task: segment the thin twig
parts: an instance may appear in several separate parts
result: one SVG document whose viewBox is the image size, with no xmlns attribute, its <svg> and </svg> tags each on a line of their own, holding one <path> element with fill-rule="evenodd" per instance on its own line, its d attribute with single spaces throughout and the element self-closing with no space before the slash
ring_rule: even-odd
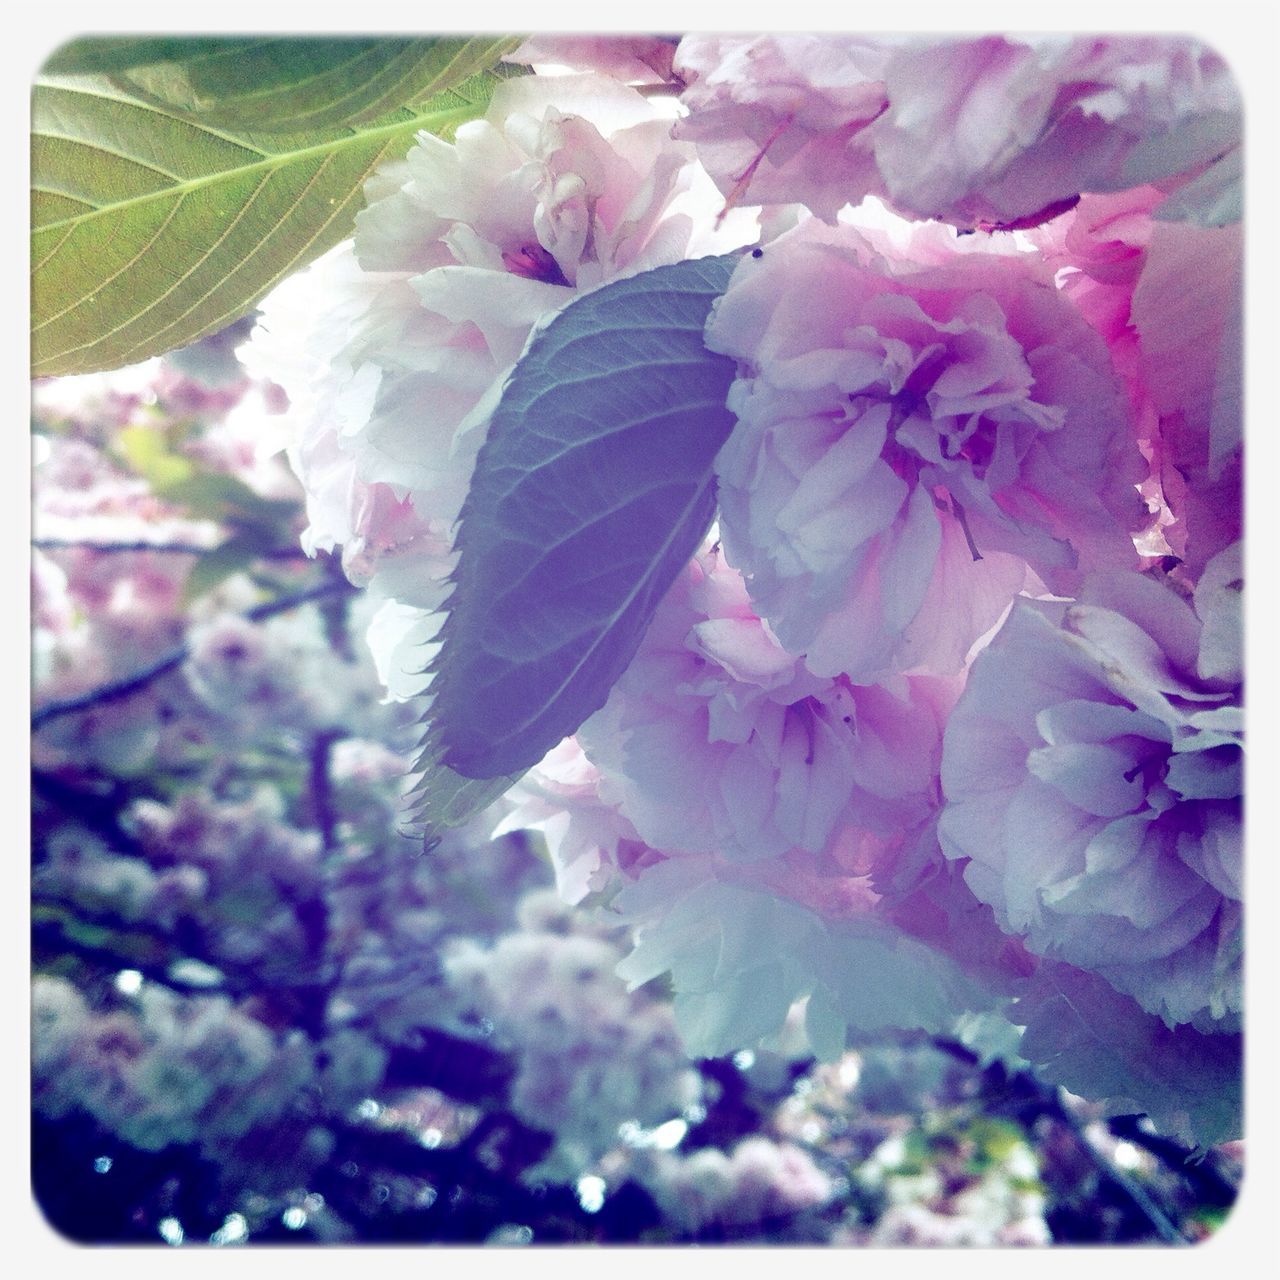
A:
<svg viewBox="0 0 1280 1280">
<path fill-rule="evenodd" d="M 320 832 L 323 852 L 329 854 L 338 846 L 335 833 L 337 819 L 333 807 L 332 784 L 330 772 L 332 745 L 343 736 L 339 731 L 329 729 L 317 733 L 313 739 L 308 764 L 308 779 L 313 821 Z"/>
<path fill-rule="evenodd" d="M 1070 1130 L 1080 1146 L 1090 1158 L 1101 1176 L 1119 1189 L 1147 1221 L 1162 1240 L 1169 1244 L 1187 1245 L 1189 1241 L 1142 1186 L 1135 1179 L 1112 1163 L 1089 1139 L 1079 1119 L 1058 1097 L 1053 1115 Z"/>
<path fill-rule="evenodd" d="M 1108 1126 L 1113 1136 L 1143 1149 L 1158 1159 L 1169 1169 L 1181 1175 L 1193 1184 L 1200 1196 L 1224 1206 L 1233 1204 L 1239 1193 L 1239 1186 L 1223 1172 L 1211 1150 L 1198 1159 L 1192 1150 L 1173 1140 L 1157 1133 L 1148 1132 L 1141 1127 L 1139 1115 L 1115 1116 L 1109 1120 Z"/>
<path fill-rule="evenodd" d="M 88 540 L 49 538 L 33 538 L 31 546 L 42 551 L 87 550 L 103 553 L 123 553 L 150 552 L 204 556 L 221 550 L 225 543 L 211 546 L 185 542 L 150 542 L 145 540 L 100 542 Z M 310 558 L 302 548 L 296 546 L 272 548 L 255 552 L 258 558 L 270 560 L 306 560 Z"/>
<path fill-rule="evenodd" d="M 56 719 L 90 709 L 101 704 L 120 700 L 138 692 L 160 677 L 179 667 L 189 657 L 189 646 L 185 643 L 160 659 L 130 675 L 107 683 L 75 697 L 48 703 L 33 712 L 31 720 L 33 731 Z M 255 623 L 311 602 L 349 593 L 355 590 L 345 579 L 333 577 L 313 587 L 274 599 L 247 611 L 241 617 Z"/>
<path fill-rule="evenodd" d="M 1146 1190 L 1124 1171 L 1116 1166 L 1089 1139 L 1080 1120 L 1065 1102 L 1058 1088 L 1047 1085 L 1032 1072 L 1016 1071 L 1006 1075 L 1009 1091 L 1025 1096 L 1036 1112 L 1047 1116 L 1069 1130 L 1102 1179 L 1112 1184 L 1147 1222 L 1155 1234 L 1169 1244 L 1187 1244 L 1188 1240 Z M 975 1067 L 980 1060 L 968 1047 L 943 1037 L 932 1037 L 931 1042 L 935 1048 Z"/>
</svg>

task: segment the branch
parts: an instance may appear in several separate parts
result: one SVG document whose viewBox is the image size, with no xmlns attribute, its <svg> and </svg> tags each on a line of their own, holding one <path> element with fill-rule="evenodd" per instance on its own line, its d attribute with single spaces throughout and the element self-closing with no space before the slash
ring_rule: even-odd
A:
<svg viewBox="0 0 1280 1280">
<path fill-rule="evenodd" d="M 85 540 L 50 538 L 33 538 L 31 545 L 37 549 L 47 551 L 74 550 L 82 549 L 103 553 L 151 552 L 203 556 L 219 551 L 225 544 L 211 546 L 182 542 L 116 541 L 98 542 Z M 255 552 L 258 558 L 270 560 L 305 560 L 310 559 L 301 547 L 278 547 Z"/>
<path fill-rule="evenodd" d="M 335 832 L 337 819 L 333 806 L 332 782 L 330 777 L 331 751 L 333 744 L 343 736 L 339 730 L 324 730 L 314 735 L 308 761 L 308 779 L 313 822 L 321 834 L 322 849 L 325 854 L 332 853 L 337 847 Z"/>
<path fill-rule="evenodd" d="M 1036 1113 L 1044 1115 L 1066 1128 L 1093 1165 L 1101 1179 L 1112 1184 L 1165 1243 L 1182 1245 L 1190 1243 L 1151 1195 L 1130 1175 L 1116 1166 L 1090 1141 L 1079 1118 L 1066 1104 L 1059 1089 L 1047 1085 L 1032 1072 L 1025 1070 L 1009 1071 L 998 1061 L 993 1066 L 998 1067 L 1005 1080 L 1007 1094 L 1023 1096 Z M 980 1058 L 966 1046 L 945 1037 L 931 1037 L 931 1043 L 937 1049 L 975 1068 L 980 1064 Z"/>
<path fill-rule="evenodd" d="M 75 697 L 48 703 L 32 713 L 31 723 L 33 731 L 56 719 L 130 696 L 181 665 L 189 655 L 189 647 L 185 643 L 162 658 L 128 676 L 105 684 Z M 257 622 L 315 601 L 351 593 L 356 590 L 345 579 L 331 578 L 316 586 L 272 600 L 247 611 L 241 616 L 248 621 Z"/>
<path fill-rule="evenodd" d="M 1231 1206 L 1238 1196 L 1239 1189 L 1234 1180 L 1222 1171 L 1212 1150 L 1199 1160 L 1190 1149 L 1175 1141 L 1157 1133 L 1147 1132 L 1139 1123 L 1140 1117 L 1136 1115 L 1112 1117 L 1108 1123 L 1113 1136 L 1142 1148 L 1160 1160 L 1167 1168 L 1180 1174 L 1193 1184 L 1201 1197 L 1223 1207 Z"/>
<path fill-rule="evenodd" d="M 1187 1245 L 1189 1240 L 1174 1224 L 1149 1193 L 1130 1175 L 1114 1165 L 1089 1139 L 1079 1119 L 1057 1096 L 1052 1115 L 1070 1130 L 1080 1146 L 1094 1164 L 1100 1176 L 1115 1185 L 1166 1244 Z"/>
</svg>

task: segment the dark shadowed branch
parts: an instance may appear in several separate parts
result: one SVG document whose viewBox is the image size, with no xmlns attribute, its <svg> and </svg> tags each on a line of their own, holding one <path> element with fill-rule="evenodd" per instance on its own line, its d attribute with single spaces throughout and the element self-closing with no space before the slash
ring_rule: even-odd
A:
<svg viewBox="0 0 1280 1280">
<path fill-rule="evenodd" d="M 51 538 L 37 538 L 32 540 L 32 547 L 44 551 L 87 550 L 99 553 L 125 553 L 148 552 L 167 554 L 209 555 L 222 549 L 222 544 L 211 545 L 177 542 L 151 542 L 143 540 L 123 541 L 99 541 Z M 258 558 L 270 560 L 289 560 L 304 561 L 310 558 L 300 546 L 284 546 L 254 552 Z"/>
<path fill-rule="evenodd" d="M 189 647 L 184 643 L 163 657 L 132 674 L 104 684 L 72 698 L 49 702 L 32 713 L 31 721 L 33 730 L 64 716 L 88 710 L 95 706 L 129 697 L 145 688 L 157 679 L 180 666 L 189 656 Z M 258 622 L 310 603 L 352 593 L 355 589 L 344 578 L 332 577 L 319 584 L 297 592 L 283 595 L 247 611 L 242 615 L 247 621 Z"/>
</svg>

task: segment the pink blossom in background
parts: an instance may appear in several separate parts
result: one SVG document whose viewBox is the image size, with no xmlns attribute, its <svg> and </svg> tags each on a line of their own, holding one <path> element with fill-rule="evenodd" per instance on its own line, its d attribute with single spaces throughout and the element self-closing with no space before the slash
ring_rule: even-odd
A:
<svg viewBox="0 0 1280 1280">
<path fill-rule="evenodd" d="M 1100 574 L 1087 580 L 1076 602 L 1020 601 L 993 642 L 975 661 L 967 687 L 947 726 L 941 775 L 947 800 L 938 829 L 947 856 L 968 859 L 965 877 L 978 898 L 992 905 L 1003 928 L 1024 937 L 1030 950 L 1096 972 L 1171 1025 L 1188 1021 L 1205 1030 L 1236 1027 L 1240 1010 L 1242 721 L 1240 701 L 1240 549 L 1237 543 L 1210 563 L 1191 602 L 1150 577 L 1134 574 Z"/>
<path fill-rule="evenodd" d="M 138 410 L 155 401 L 154 382 L 160 371 L 161 361 L 159 357 L 119 370 L 63 377 L 37 378 L 32 381 L 32 417 L 69 426 L 79 435 L 92 439 L 103 437 L 137 419 Z"/>
<path fill-rule="evenodd" d="M 707 325 L 707 345 L 739 360 L 739 375 L 728 400 L 740 423 L 716 461 L 726 557 L 744 573 L 754 606 L 790 653 L 803 654 L 810 671 L 866 684 L 896 672 L 958 673 L 972 644 L 996 622 L 1031 572 L 1057 592 L 1071 592 L 1085 569 L 1136 563 L 1131 537 L 1147 519 L 1134 487 L 1146 474 L 1128 405 L 1101 338 L 1085 324 L 1030 255 L 946 249 L 938 234 L 924 237 L 929 265 L 883 257 L 859 231 L 809 220 L 771 245 L 761 260 L 744 259 Z"/>
<path fill-rule="evenodd" d="M 714 1147 L 705 1147 L 686 1154 L 657 1151 L 637 1169 L 636 1178 L 651 1190 L 664 1212 L 690 1231 L 712 1227 L 723 1227 L 820 1207 L 836 1196 L 837 1186 L 804 1149 L 791 1143 L 779 1143 L 762 1136 L 746 1137 L 728 1154 Z"/>
</svg>

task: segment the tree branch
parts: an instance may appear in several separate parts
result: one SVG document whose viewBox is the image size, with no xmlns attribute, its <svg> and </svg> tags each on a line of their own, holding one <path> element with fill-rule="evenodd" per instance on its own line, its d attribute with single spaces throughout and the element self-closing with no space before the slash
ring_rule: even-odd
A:
<svg viewBox="0 0 1280 1280">
<path fill-rule="evenodd" d="M 333 805 L 332 782 L 330 777 L 331 751 L 333 744 L 343 736 L 339 730 L 326 729 L 313 736 L 308 761 L 308 785 L 312 820 L 320 833 L 323 853 L 331 853 L 338 847 L 335 833 L 337 820 Z"/>
<path fill-rule="evenodd" d="M 1066 1104 L 1059 1089 L 1045 1084 L 1033 1073 L 1025 1070 L 1009 1072 L 998 1062 L 992 1066 L 999 1068 L 1009 1093 L 1024 1098 L 1034 1113 L 1044 1115 L 1068 1130 L 1079 1147 L 1092 1163 L 1100 1178 L 1117 1189 L 1164 1243 L 1184 1245 L 1190 1242 L 1145 1188 L 1123 1170 L 1117 1167 L 1089 1139 L 1079 1118 Z M 945 1037 L 930 1037 L 935 1048 L 971 1066 L 979 1066 L 980 1058 L 966 1046 Z"/>
<path fill-rule="evenodd" d="M 162 658 L 128 676 L 107 683 L 75 697 L 48 703 L 34 711 L 31 718 L 32 729 L 36 730 L 56 719 L 90 709 L 95 706 L 125 698 L 140 691 L 160 677 L 179 667 L 189 657 L 189 648 L 185 643 Z M 334 577 L 312 587 L 274 599 L 247 611 L 241 616 L 248 621 L 258 622 L 308 603 L 354 592 L 354 588 L 345 579 Z"/>
<path fill-rule="evenodd" d="M 1186 1245 L 1189 1241 L 1147 1191 L 1130 1175 L 1115 1165 L 1088 1138 L 1080 1121 L 1058 1097 L 1052 1115 L 1070 1130 L 1081 1148 L 1089 1157 L 1103 1180 L 1111 1182 L 1122 1193 L 1149 1224 L 1162 1241 L 1169 1244 Z"/>
<path fill-rule="evenodd" d="M 1112 1135 L 1147 1151 L 1161 1161 L 1167 1168 L 1180 1174 L 1192 1184 L 1201 1198 L 1223 1207 L 1233 1205 L 1240 1190 L 1234 1180 L 1223 1172 L 1211 1149 L 1202 1159 L 1197 1159 L 1190 1149 L 1175 1141 L 1157 1133 L 1148 1132 L 1142 1128 L 1137 1115 L 1111 1117 L 1108 1123 Z"/>
<path fill-rule="evenodd" d="M 210 546 L 192 543 L 176 542 L 151 542 L 143 540 L 98 542 L 85 540 L 50 538 L 33 538 L 31 544 L 34 548 L 45 551 L 76 550 L 82 549 L 103 553 L 151 552 L 203 556 L 219 551 L 225 544 Z M 298 546 L 266 549 L 255 553 L 259 558 L 270 560 L 307 560 L 311 558 Z"/>
</svg>

